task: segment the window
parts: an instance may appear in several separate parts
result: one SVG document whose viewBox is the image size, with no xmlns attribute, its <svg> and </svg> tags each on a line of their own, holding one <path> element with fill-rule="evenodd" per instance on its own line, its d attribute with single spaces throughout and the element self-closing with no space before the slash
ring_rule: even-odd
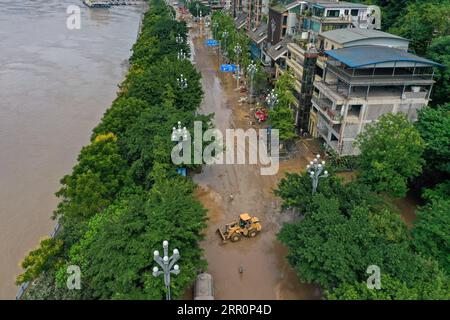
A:
<svg viewBox="0 0 450 320">
<path fill-rule="evenodd" d="M 349 11 L 347 8 L 344 12 L 344 15 L 347 16 L 348 16 L 349 12 Z"/>
<path fill-rule="evenodd" d="M 359 118 L 362 105 L 350 105 L 348 109 L 348 111 L 347 116 L 352 117 L 354 117 Z"/>
<path fill-rule="evenodd" d="M 352 9 L 351 11 L 351 15 L 354 16 L 358 16 L 359 10 L 357 9 Z"/>
<path fill-rule="evenodd" d="M 323 17 L 324 15 L 324 13 L 325 9 L 323 8 L 313 7 L 313 15 L 317 17 Z"/>
<path fill-rule="evenodd" d="M 339 17 L 340 13 L 340 10 L 328 10 L 327 13 L 327 17 Z"/>
<path fill-rule="evenodd" d="M 284 16 L 283 19 L 283 24 L 286 25 L 287 25 L 287 22 L 288 16 Z"/>
<path fill-rule="evenodd" d="M 331 50 L 334 50 L 335 49 L 334 45 L 331 45 Z"/>
</svg>

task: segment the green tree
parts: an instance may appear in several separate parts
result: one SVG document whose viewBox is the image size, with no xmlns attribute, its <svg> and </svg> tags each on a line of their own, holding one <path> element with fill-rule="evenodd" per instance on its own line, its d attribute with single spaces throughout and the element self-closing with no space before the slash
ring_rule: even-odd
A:
<svg viewBox="0 0 450 320">
<path fill-rule="evenodd" d="M 192 195 L 193 184 L 189 180 L 180 177 L 173 179 L 162 179 L 155 183 L 149 194 L 136 195 L 125 199 L 110 207 L 104 214 L 94 217 L 90 224 L 90 230 L 78 245 L 71 252 L 72 261 L 81 264 L 86 272 L 89 287 L 93 290 L 95 297 L 106 299 L 160 299 L 166 294 L 162 278 L 153 278 L 151 269 L 155 264 L 153 260 L 153 251 L 160 249 L 163 238 L 169 240 L 171 249 L 178 248 L 181 254 L 180 265 L 181 274 L 172 277 L 172 294 L 175 298 L 180 296 L 184 293 L 184 289 L 194 281 L 197 270 L 204 268 L 205 264 L 198 243 L 203 237 L 201 231 L 205 227 L 206 211 Z"/>
<path fill-rule="evenodd" d="M 414 223 L 414 227 L 412 231 L 413 239 L 413 243 L 417 251 L 425 256 L 429 256 L 438 261 L 445 271 L 450 274 L 450 256 L 449 252 L 450 244 L 450 238 L 448 230 L 450 223 L 450 200 L 447 198 L 441 198 L 439 199 L 435 199 L 417 211 L 417 219 Z"/>
<path fill-rule="evenodd" d="M 393 196 L 397 197 L 401 197 L 405 195 L 407 190 L 407 181 L 421 173 L 423 163 L 422 154 L 424 150 L 425 144 L 418 131 L 408 120 L 403 113 L 395 114 L 387 114 L 380 117 L 378 122 L 366 126 L 365 131 L 358 136 L 356 144 L 361 153 L 360 158 L 360 172 L 359 177 L 363 182 L 372 186 L 375 191 L 380 192 L 387 192 Z"/>
<path fill-rule="evenodd" d="M 57 240 L 50 238 L 41 241 L 39 247 L 35 250 L 31 251 L 22 262 L 21 265 L 25 270 L 25 272 L 18 276 L 16 282 L 18 285 L 32 280 L 39 276 L 43 271 L 47 269 L 55 262 L 55 258 L 62 249 L 63 243 L 61 240 Z"/>
<path fill-rule="evenodd" d="M 450 32 L 450 25 L 448 22 L 448 18 L 450 15 L 450 0 L 445 0 L 441 1 L 413 2 L 408 4 L 405 14 L 396 20 L 393 27 L 389 29 L 390 32 L 412 40 L 410 46 L 418 55 L 425 55 L 427 51 L 428 47 L 431 43 L 433 38 L 439 36 L 448 35 Z"/>
<path fill-rule="evenodd" d="M 433 174 L 433 176 L 445 174 L 450 175 L 450 103 L 447 104 L 436 107 L 437 108 L 426 107 L 420 110 L 418 114 L 418 120 L 416 124 L 416 127 L 426 144 L 424 155 L 427 165 L 424 169 L 427 169 L 427 174 Z"/>
<path fill-rule="evenodd" d="M 448 285 L 446 276 L 440 272 L 438 274 L 431 277 L 427 283 L 416 283 L 413 287 L 408 287 L 405 282 L 403 282 L 387 274 L 381 274 L 381 289 L 367 289 L 367 282 L 353 283 L 346 283 L 339 287 L 326 292 L 326 298 L 330 300 L 406 300 L 437 299 L 448 300 L 449 296 Z"/>
<path fill-rule="evenodd" d="M 295 128 L 295 121 L 292 106 L 296 100 L 293 94 L 295 79 L 291 72 L 286 71 L 278 78 L 275 84 L 275 92 L 278 96 L 278 101 L 275 105 L 269 112 L 269 117 L 272 127 L 279 130 L 279 137 L 281 141 L 287 141 L 296 137 Z"/>
<path fill-rule="evenodd" d="M 443 65 L 445 67 L 435 67 L 435 77 L 436 83 L 433 88 L 431 104 L 438 105 L 447 103 L 447 106 L 450 102 L 448 95 L 450 91 L 450 35 L 446 35 L 433 39 L 431 44 L 427 51 L 427 57 L 430 59 Z"/>
<path fill-rule="evenodd" d="M 341 204 L 338 198 L 329 198 L 322 194 L 313 198 L 315 209 L 301 221 L 293 224 L 285 224 L 277 237 L 290 248 L 287 259 L 296 270 L 301 280 L 310 283 L 316 283 L 325 288 L 333 288 L 344 283 L 350 283 L 365 279 L 367 266 L 375 264 L 383 269 L 394 271 L 396 276 L 400 276 L 408 281 L 414 278 L 409 262 L 417 260 L 407 250 L 406 240 L 407 238 L 406 229 L 397 214 L 387 211 L 372 214 L 370 207 L 363 205 L 354 206 L 348 211 L 349 215 L 344 215 L 340 208 Z M 394 236 L 388 239 L 385 234 L 386 230 Z M 379 218 L 379 215 L 385 215 L 384 219 Z"/>
</svg>

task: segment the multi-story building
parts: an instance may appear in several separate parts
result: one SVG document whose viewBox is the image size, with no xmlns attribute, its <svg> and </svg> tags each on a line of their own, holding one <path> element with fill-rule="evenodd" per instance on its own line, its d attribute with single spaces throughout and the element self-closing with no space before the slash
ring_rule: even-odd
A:
<svg viewBox="0 0 450 320">
<path fill-rule="evenodd" d="M 417 111 L 428 104 L 433 84 L 434 66 L 440 65 L 432 61 L 419 57 L 404 50 L 390 47 L 362 45 L 324 51 L 328 57 L 322 80 L 314 82 L 314 90 L 309 125 L 309 132 L 316 136 L 322 137 L 327 145 L 341 155 L 355 155 L 359 152 L 354 146 L 354 142 L 358 134 L 362 132 L 367 124 L 377 120 L 382 114 L 404 112 L 411 121 L 417 120 Z"/>
<path fill-rule="evenodd" d="M 286 65 L 285 59 L 288 50 L 287 47 L 288 43 L 292 42 L 293 37 L 296 33 L 296 28 L 301 7 L 300 1 L 296 0 L 287 0 L 284 2 L 280 2 L 276 5 L 269 8 L 267 38 L 262 51 L 262 62 L 270 72 L 273 78 L 277 78 L 280 73 L 285 69 Z"/>
<path fill-rule="evenodd" d="M 319 33 L 317 41 L 319 55 L 317 61 L 315 80 L 319 81 L 321 80 L 327 59 L 327 57 L 324 53 L 324 50 L 331 50 L 356 46 L 367 45 L 371 45 L 396 48 L 402 50 L 407 51 L 409 46 L 409 40 L 392 34 L 373 29 L 353 28 L 349 28 L 345 29 L 338 29 Z"/>
<path fill-rule="evenodd" d="M 342 1 L 322 0 L 306 0 L 302 12 L 300 24 L 300 28 L 302 32 L 308 32 L 308 36 L 311 42 L 315 42 L 319 33 L 322 32 L 338 29 L 344 29 L 352 27 L 363 28 L 367 28 L 368 26 L 369 18 L 371 14 L 369 6 L 362 4 Z"/>
</svg>

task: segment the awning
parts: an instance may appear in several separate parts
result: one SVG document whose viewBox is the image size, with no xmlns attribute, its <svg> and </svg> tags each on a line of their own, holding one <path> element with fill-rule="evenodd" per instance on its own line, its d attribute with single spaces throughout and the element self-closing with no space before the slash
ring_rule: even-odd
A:
<svg viewBox="0 0 450 320">
<path fill-rule="evenodd" d="M 247 20 L 247 14 L 243 13 L 242 13 L 235 18 L 234 23 L 237 29 L 239 29 L 243 27 L 246 24 Z"/>
<path fill-rule="evenodd" d="M 258 27 L 248 31 L 247 33 L 251 40 L 257 44 L 259 44 L 264 41 L 267 37 L 268 25 L 265 23 L 261 23 Z"/>
<path fill-rule="evenodd" d="M 282 40 L 276 44 L 272 46 L 267 50 L 267 54 L 269 55 L 271 59 L 275 61 L 287 53 L 288 49 L 287 48 L 287 44 L 293 41 L 292 40 L 291 38 L 286 37 Z"/>
</svg>

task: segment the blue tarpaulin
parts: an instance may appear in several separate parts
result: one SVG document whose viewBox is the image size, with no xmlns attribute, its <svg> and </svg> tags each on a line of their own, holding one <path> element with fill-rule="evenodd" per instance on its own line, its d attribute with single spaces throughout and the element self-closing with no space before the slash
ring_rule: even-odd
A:
<svg viewBox="0 0 450 320">
<path fill-rule="evenodd" d="M 220 67 L 220 71 L 225 72 L 235 72 L 236 70 L 236 65 L 228 64 L 222 64 Z"/>
<path fill-rule="evenodd" d="M 183 167 L 184 168 L 177 168 L 177 173 L 183 176 L 186 176 L 187 174 L 187 169 Z"/>
<path fill-rule="evenodd" d="M 206 40 L 205 41 L 205 45 L 208 46 L 218 46 L 218 41 L 214 39 L 208 39 Z"/>
</svg>

